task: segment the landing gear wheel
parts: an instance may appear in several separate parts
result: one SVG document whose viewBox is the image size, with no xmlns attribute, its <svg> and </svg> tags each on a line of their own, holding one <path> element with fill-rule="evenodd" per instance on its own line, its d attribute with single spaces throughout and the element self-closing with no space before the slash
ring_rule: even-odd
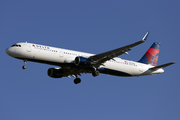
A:
<svg viewBox="0 0 180 120">
<path fill-rule="evenodd" d="M 99 71 L 95 71 L 91 74 L 95 77 L 99 75 Z"/>
<path fill-rule="evenodd" d="M 27 60 L 24 60 L 24 66 L 22 66 L 22 69 L 26 69 L 27 67 L 26 68 Z"/>
<path fill-rule="evenodd" d="M 22 66 L 22 69 L 26 69 L 27 67 L 26 66 Z"/>
<path fill-rule="evenodd" d="M 81 82 L 81 79 L 80 78 L 76 78 L 75 80 L 74 78 L 74 83 L 77 84 Z"/>
</svg>

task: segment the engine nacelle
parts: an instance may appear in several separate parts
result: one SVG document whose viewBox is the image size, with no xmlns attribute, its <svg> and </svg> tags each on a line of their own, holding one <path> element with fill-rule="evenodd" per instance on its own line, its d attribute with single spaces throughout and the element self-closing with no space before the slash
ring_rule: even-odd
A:
<svg viewBox="0 0 180 120">
<path fill-rule="evenodd" d="M 63 71 L 61 69 L 49 68 L 47 72 L 48 76 L 54 78 L 60 78 L 64 77 Z"/>
<path fill-rule="evenodd" d="M 90 59 L 83 57 L 79 56 L 77 57 L 76 57 L 74 62 L 76 66 L 90 66 L 91 64 L 91 63 Z"/>
</svg>

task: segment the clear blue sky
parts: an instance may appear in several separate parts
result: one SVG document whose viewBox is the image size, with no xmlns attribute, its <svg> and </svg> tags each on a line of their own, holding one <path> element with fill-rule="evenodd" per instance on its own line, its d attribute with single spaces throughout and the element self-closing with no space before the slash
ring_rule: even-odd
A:
<svg viewBox="0 0 180 120">
<path fill-rule="evenodd" d="M 179 36 L 180 30 L 180 2 L 177 0 L 128 0 L 124 1 L 120 0 L 93 0 L 89 1 L 81 0 L 67 0 L 63 1 L 53 0 L 32 0 L 28 1 L 22 0 L 0 0 L 0 35 L 1 45 L 0 50 L 1 54 L 0 104 L 0 120 L 61 120 L 59 119 L 68 120 L 160 120 L 180 120 L 180 80 L 179 73 L 180 63 L 179 65 L 180 57 L 179 50 L 180 40 Z M 113 76 L 101 75 L 95 78 L 90 74 L 83 74 L 81 78 L 82 80 L 81 84 L 75 85 L 72 78 L 53 79 L 47 76 L 47 69 L 54 66 L 30 62 L 28 62 L 26 70 L 22 70 L 23 61 L 12 58 L 5 54 L 5 49 L 18 42 L 25 42 L 25 41 L 58 47 L 75 50 L 98 54 L 104 52 L 135 42 L 141 39 L 148 30 L 150 34 L 146 42 L 132 49 L 129 54 L 120 56 L 122 58 L 136 61 L 140 59 L 153 42 L 161 42 L 161 47 L 158 65 L 170 62 L 176 62 L 176 64 L 165 68 L 165 73 L 157 75 L 150 76 L 126 78 Z"/>
</svg>

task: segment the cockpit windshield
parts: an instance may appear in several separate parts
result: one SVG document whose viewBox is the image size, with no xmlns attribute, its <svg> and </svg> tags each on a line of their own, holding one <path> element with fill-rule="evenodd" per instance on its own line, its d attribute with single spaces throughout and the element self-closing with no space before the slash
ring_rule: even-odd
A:
<svg viewBox="0 0 180 120">
<path fill-rule="evenodd" d="M 21 45 L 15 44 L 10 47 L 21 47 Z"/>
</svg>

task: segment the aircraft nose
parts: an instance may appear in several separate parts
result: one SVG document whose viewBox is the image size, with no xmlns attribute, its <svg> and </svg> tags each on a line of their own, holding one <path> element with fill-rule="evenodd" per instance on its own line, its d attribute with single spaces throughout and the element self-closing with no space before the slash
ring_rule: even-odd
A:
<svg viewBox="0 0 180 120">
<path fill-rule="evenodd" d="M 13 52 L 11 48 L 7 48 L 6 51 L 6 55 L 7 53 L 10 57 L 12 53 Z"/>
<path fill-rule="evenodd" d="M 9 54 L 9 48 L 6 49 L 6 54 L 10 55 Z"/>
</svg>

